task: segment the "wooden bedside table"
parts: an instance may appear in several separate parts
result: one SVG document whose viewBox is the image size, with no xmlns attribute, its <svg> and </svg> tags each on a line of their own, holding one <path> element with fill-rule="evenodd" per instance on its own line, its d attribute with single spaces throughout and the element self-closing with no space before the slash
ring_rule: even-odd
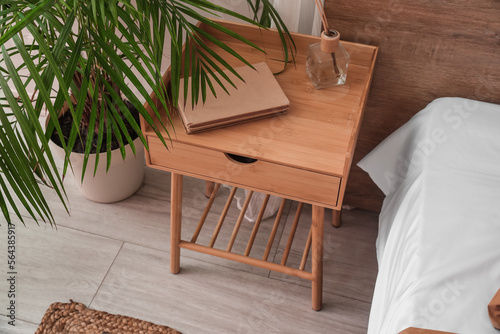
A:
<svg viewBox="0 0 500 334">
<path fill-rule="evenodd" d="M 171 213 L 171 271 L 176 274 L 180 268 L 180 247 L 292 275 L 312 281 L 312 308 L 320 311 L 322 302 L 322 282 L 324 215 L 324 208 L 333 208 L 339 226 L 339 217 L 348 176 L 368 94 L 378 47 L 342 42 L 351 58 L 349 66 L 346 85 L 317 91 L 306 75 L 305 68 L 308 45 L 320 41 L 315 37 L 293 34 L 297 47 L 296 67 L 292 64 L 276 78 L 290 101 L 290 110 L 286 115 L 252 122 L 192 135 L 186 135 L 180 118 L 173 116 L 173 122 L 176 132 L 171 131 L 172 143 L 167 151 L 152 130 L 142 123 L 150 149 L 146 156 L 148 166 L 170 171 L 172 180 Z M 229 251 L 198 244 L 194 236 L 191 241 L 181 240 L 182 200 L 183 175 L 230 185 L 302 202 L 312 204 L 311 246 L 312 250 L 312 272 L 268 262 L 265 255 L 261 260 Z M 246 25 L 220 22 L 267 50 L 267 56 L 227 36 L 218 36 L 251 63 L 266 61 L 273 71 L 279 71 L 283 64 L 272 59 L 282 59 L 278 34 L 273 30 L 266 31 Z M 255 159 L 252 163 L 237 162 L 239 156 Z M 226 57 L 231 66 L 240 66 L 237 60 Z M 168 84 L 171 75 L 168 70 L 163 79 Z M 221 50 L 213 45 L 213 49 L 223 54 Z M 201 27 L 214 33 L 210 27 Z M 166 114 L 162 122 L 167 123 Z"/>
</svg>

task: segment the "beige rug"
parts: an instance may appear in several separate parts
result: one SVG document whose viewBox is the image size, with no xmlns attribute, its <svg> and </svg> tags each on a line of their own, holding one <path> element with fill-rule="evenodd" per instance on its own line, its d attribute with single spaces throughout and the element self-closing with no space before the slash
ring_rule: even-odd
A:
<svg viewBox="0 0 500 334">
<path fill-rule="evenodd" d="M 59 334 L 72 333 L 95 334 L 165 334 L 182 334 L 179 332 L 166 326 L 162 326 L 125 316 L 112 314 L 87 308 L 81 303 L 77 303 L 72 301 L 69 303 L 53 303 L 46 312 L 35 334 Z"/>
</svg>

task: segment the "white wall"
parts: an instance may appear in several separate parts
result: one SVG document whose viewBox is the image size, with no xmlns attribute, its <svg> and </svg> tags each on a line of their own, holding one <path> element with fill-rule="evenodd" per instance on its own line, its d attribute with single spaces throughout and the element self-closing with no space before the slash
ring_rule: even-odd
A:
<svg viewBox="0 0 500 334">
<path fill-rule="evenodd" d="M 321 25 L 315 24 L 314 22 L 319 23 L 319 21 L 315 20 L 316 10 L 315 0 L 274 0 L 274 4 L 288 27 L 292 31 L 307 34 L 314 34 L 319 35 Z M 213 0 L 214 3 L 231 9 L 243 15 L 249 15 L 250 11 L 246 0 Z M 234 20 L 226 15 L 223 15 L 221 19 Z"/>
</svg>

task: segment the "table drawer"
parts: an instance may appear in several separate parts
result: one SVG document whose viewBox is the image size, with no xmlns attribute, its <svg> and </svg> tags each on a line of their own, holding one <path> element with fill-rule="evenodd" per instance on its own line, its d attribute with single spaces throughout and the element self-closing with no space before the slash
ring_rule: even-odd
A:
<svg viewBox="0 0 500 334">
<path fill-rule="evenodd" d="M 217 182 L 247 188 L 313 204 L 318 204 L 328 207 L 336 207 L 341 179 L 333 176 L 300 169 L 259 160 L 251 163 L 244 163 L 236 161 L 225 153 L 191 145 L 175 142 L 169 145 L 169 151 L 165 148 L 158 138 L 150 135 L 148 142 L 150 149 L 148 162 L 149 166 Z"/>
</svg>

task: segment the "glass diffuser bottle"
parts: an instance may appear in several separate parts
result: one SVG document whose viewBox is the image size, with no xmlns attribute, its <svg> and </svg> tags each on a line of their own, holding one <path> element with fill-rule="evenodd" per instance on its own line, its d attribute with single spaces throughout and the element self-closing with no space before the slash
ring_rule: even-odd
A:
<svg viewBox="0 0 500 334">
<path fill-rule="evenodd" d="M 347 72 L 349 60 L 348 54 L 340 42 L 340 35 L 338 31 L 334 30 L 324 30 L 321 35 L 321 42 L 309 45 L 308 54 L 306 65 L 306 71 L 316 89 L 320 89 L 335 86 L 342 85 L 346 83 Z"/>
</svg>

